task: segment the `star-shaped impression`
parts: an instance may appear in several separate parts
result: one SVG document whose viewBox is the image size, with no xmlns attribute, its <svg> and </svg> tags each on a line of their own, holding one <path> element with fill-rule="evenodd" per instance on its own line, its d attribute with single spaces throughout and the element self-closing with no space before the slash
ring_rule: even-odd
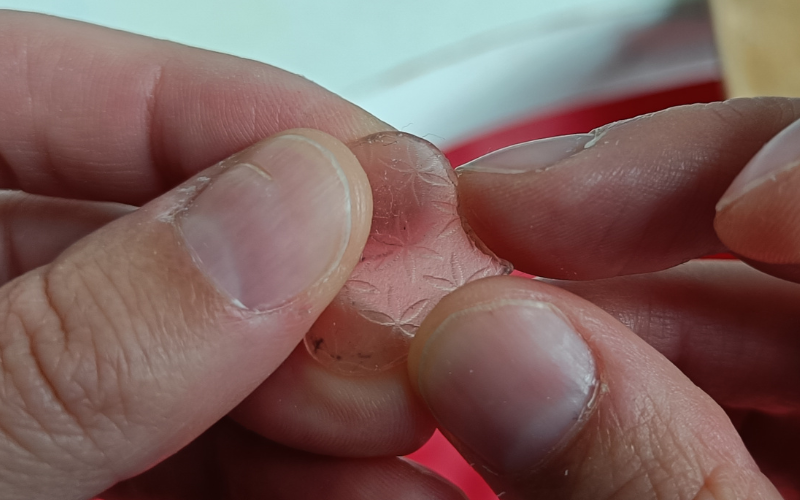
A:
<svg viewBox="0 0 800 500">
<path fill-rule="evenodd" d="M 350 374 L 366 374 L 387 369 L 404 361 L 408 352 L 409 343 L 425 316 L 449 292 L 472 280 L 510 273 L 511 267 L 470 238 L 463 226 L 457 210 L 456 177 L 443 154 L 427 141 L 402 132 L 387 132 L 372 135 L 349 146 L 365 170 L 372 188 L 374 204 L 371 232 L 361 260 L 344 287 L 306 335 L 306 346 L 313 357 L 334 370 Z"/>
</svg>

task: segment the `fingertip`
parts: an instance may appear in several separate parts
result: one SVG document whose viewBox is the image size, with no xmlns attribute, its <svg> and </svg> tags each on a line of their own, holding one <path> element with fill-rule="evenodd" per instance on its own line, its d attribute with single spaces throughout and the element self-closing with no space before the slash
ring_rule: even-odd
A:
<svg viewBox="0 0 800 500">
<path fill-rule="evenodd" d="M 757 184 L 738 194 L 735 198 L 720 203 L 714 222 L 714 228 L 721 241 L 732 251 L 744 257 L 766 264 L 800 264 L 800 199 L 796 195 L 800 190 L 800 168 L 793 164 L 760 180 L 756 180 Z"/>
<path fill-rule="evenodd" d="M 513 278 L 498 278 L 479 281 L 451 294 L 421 327 L 408 363 L 415 385 L 446 434 L 496 491 L 507 491 L 522 498 L 539 496 L 611 498 L 680 497 L 695 494 L 705 484 L 715 484 L 714 470 L 734 471 L 733 482 L 719 483 L 736 491 L 757 491 L 766 498 L 774 498 L 723 410 L 656 351 L 614 319 L 587 301 L 543 283 Z"/>
<path fill-rule="evenodd" d="M 570 319 L 548 297 L 548 286 L 521 279 L 481 281 L 464 294 L 454 293 L 430 323 L 423 324 L 421 337 L 410 362 L 418 390 L 441 425 L 495 473 L 506 475 L 531 470 L 547 459 L 550 454 L 570 439 L 593 408 L 599 377 L 593 353 Z"/>
<path fill-rule="evenodd" d="M 259 142 L 219 164 L 207 176 L 199 176 L 178 191 L 190 196 L 185 208 L 174 218 L 180 234 L 196 265 L 233 304 L 255 311 L 269 311 L 280 307 L 307 295 L 314 309 L 321 311 L 342 285 L 357 262 L 366 240 L 371 214 L 371 194 L 363 171 L 355 158 L 341 142 L 319 131 L 296 129 L 281 133 Z"/>
</svg>

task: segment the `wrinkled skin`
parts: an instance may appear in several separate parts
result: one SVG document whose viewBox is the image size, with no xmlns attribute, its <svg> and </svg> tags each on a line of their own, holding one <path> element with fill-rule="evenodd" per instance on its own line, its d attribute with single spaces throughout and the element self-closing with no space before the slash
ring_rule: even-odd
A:
<svg viewBox="0 0 800 500">
<path fill-rule="evenodd" d="M 504 277 L 476 281 L 448 295 L 429 313 L 412 344 L 411 379 L 404 365 L 360 378 L 342 376 L 318 364 L 300 343 L 312 321 L 338 293 L 362 252 L 372 214 L 365 203 L 351 210 L 352 237 L 333 278 L 304 291 L 304 308 L 288 307 L 295 324 L 240 308 L 213 286 L 181 246 L 175 227 L 157 218 L 182 199 L 173 188 L 212 165 L 288 129 L 322 143 L 340 163 L 353 194 L 369 192 L 363 169 L 344 145 L 391 127 L 307 81 L 261 64 L 44 16 L 1 12 L 0 17 L 0 186 L 18 191 L 0 196 L 3 237 L 0 346 L 0 497 L 83 499 L 102 493 L 108 499 L 321 498 L 462 498 L 452 485 L 395 457 L 423 444 L 435 425 L 427 407 L 448 404 L 449 393 L 432 402 L 415 394 L 426 382 L 416 369 L 422 351 L 428 363 L 445 363 L 460 352 L 425 344 L 446 315 L 477 303 L 519 294 L 557 305 L 591 348 L 606 390 L 570 439 L 522 475 L 491 475 L 477 459 L 475 465 L 505 498 L 778 498 L 771 480 L 789 497 L 797 492 L 798 395 L 797 286 L 797 170 L 788 170 L 718 212 L 714 206 L 759 148 L 800 116 L 796 99 L 755 99 L 677 108 L 609 128 L 595 145 L 544 170 L 509 176 L 463 173 L 458 184 L 461 211 L 485 245 L 523 270 L 539 275 L 576 280 L 559 286 Z M 766 277 L 738 262 L 712 266 L 694 263 L 660 273 L 690 259 L 727 248 L 774 276 Z M 456 435 L 438 423 L 470 459 L 476 436 Z M 514 379 L 485 379 L 485 384 L 501 384 L 507 395 Z M 486 425 L 480 438 L 491 440 L 494 430 Z"/>
</svg>

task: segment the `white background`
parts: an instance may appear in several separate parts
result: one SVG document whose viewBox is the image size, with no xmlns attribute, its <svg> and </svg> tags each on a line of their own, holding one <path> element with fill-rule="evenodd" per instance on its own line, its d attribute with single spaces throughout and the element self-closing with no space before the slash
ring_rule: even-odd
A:
<svg viewBox="0 0 800 500">
<path fill-rule="evenodd" d="M 490 1 L 406 0 L 389 2 L 370 0 L 0 0 L 0 7 L 49 13 L 258 60 L 296 72 L 348 98 L 395 126 L 426 137 L 443 147 L 485 130 L 547 108 L 608 95 L 704 80 L 717 73 L 712 39 L 701 9 L 690 9 L 700 0 L 494 0 Z M 679 14 L 689 6 L 690 15 Z"/>
</svg>

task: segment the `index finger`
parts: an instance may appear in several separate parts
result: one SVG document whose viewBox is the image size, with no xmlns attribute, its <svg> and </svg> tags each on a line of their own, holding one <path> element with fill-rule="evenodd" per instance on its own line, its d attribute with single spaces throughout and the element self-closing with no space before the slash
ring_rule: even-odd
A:
<svg viewBox="0 0 800 500">
<path fill-rule="evenodd" d="M 675 108 L 602 128 L 593 133 L 536 141 L 503 153 L 492 154 L 460 168 L 459 189 L 462 212 L 479 238 L 500 256 L 512 262 L 518 269 L 533 274 L 558 279 L 595 279 L 665 269 L 694 258 L 726 250 L 714 231 L 715 205 L 741 169 L 766 142 L 800 116 L 800 99 L 757 98 Z"/>
<path fill-rule="evenodd" d="M 264 64 L 81 23 L 28 13 L 0 11 L 0 153 L 0 188 L 21 189 L 35 194 L 142 204 L 195 173 L 263 138 L 283 130 L 300 127 L 320 129 L 346 142 L 390 127 L 361 109 L 305 79 Z"/>
</svg>

